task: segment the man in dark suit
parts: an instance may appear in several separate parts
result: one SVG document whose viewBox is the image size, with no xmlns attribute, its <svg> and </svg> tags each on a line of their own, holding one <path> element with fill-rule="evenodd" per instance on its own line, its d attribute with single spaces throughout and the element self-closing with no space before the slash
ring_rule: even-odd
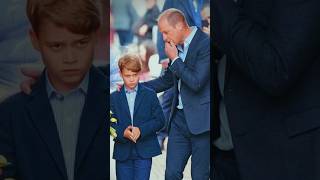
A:
<svg viewBox="0 0 320 180">
<path fill-rule="evenodd" d="M 139 84 L 139 74 L 141 71 L 140 57 L 131 54 L 127 54 L 119 59 L 119 67 L 121 76 L 124 82 L 124 85 L 120 91 L 116 91 L 111 94 L 111 110 L 117 121 L 111 124 L 111 127 L 114 128 L 116 135 L 114 135 L 115 141 L 113 157 L 116 161 L 116 174 L 118 180 L 149 180 L 152 162 L 152 157 L 156 156 L 161 154 L 160 146 L 157 140 L 157 136 L 156 132 L 162 128 L 164 124 L 164 115 L 155 92 L 154 91 Z"/>
<path fill-rule="evenodd" d="M 159 92 L 166 90 L 172 87 L 174 88 L 174 96 L 169 121 L 169 133 L 167 153 L 167 158 L 165 175 L 167 180 L 182 179 L 184 168 L 190 156 L 192 163 L 191 165 L 192 179 L 209 179 L 210 139 L 210 52 L 210 41 L 209 37 L 195 26 L 189 27 L 182 12 L 176 9 L 168 9 L 161 14 L 159 18 L 158 25 L 159 29 L 163 36 L 165 43 L 165 51 L 171 62 L 168 68 L 163 75 L 156 79 L 144 84 Z"/>
<path fill-rule="evenodd" d="M 162 12 L 168 9 L 173 8 L 177 9 L 183 12 L 186 20 L 189 26 L 195 26 L 201 29 L 202 27 L 202 23 L 201 16 L 200 12 L 203 5 L 203 0 L 165 0 L 162 10 Z M 162 65 L 162 72 L 167 68 L 169 60 L 165 52 L 165 47 L 164 49 L 165 44 L 161 33 L 162 32 L 158 31 L 157 38 L 157 50 L 159 57 L 159 61 Z M 161 105 L 165 114 L 166 118 L 166 121 L 168 121 L 171 108 L 173 96 L 173 88 L 170 89 L 163 92 L 163 93 L 160 97 L 161 101 Z M 158 134 L 159 144 L 160 142 L 162 149 L 164 140 L 168 135 L 168 128 L 167 126 L 161 130 Z"/>
<path fill-rule="evenodd" d="M 93 2 L 84 0 L 74 1 L 59 0 L 54 2 L 42 1 L 28 1 L 27 13 L 32 26 L 30 34 L 34 48 L 41 53 L 45 69 L 38 81 L 33 87 L 30 95 L 19 93 L 5 100 L 0 106 L 0 153 L 2 161 L 0 179 L 12 178 L 16 179 L 49 180 L 72 180 L 107 179 L 109 163 L 108 159 L 109 153 L 107 115 L 109 93 L 106 85 L 108 81 L 102 73 L 92 66 L 93 57 L 96 41 L 96 33 L 100 24 L 98 10 Z"/>
<path fill-rule="evenodd" d="M 320 113 L 320 58 L 319 54 L 320 48 L 320 10 L 320 0 L 277 0 L 273 1 L 257 0 L 215 0 L 213 4 L 214 22 L 214 39 L 226 55 L 226 69 L 222 94 L 226 111 L 224 118 L 220 119 L 221 129 L 225 130 L 215 142 L 214 160 L 215 179 L 250 180 L 311 180 L 320 179 L 320 123 L 319 119 Z"/>
</svg>

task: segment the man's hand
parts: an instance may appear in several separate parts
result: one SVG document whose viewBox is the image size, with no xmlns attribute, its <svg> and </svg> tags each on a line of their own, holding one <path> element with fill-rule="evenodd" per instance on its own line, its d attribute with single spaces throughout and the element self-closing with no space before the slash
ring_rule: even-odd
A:
<svg viewBox="0 0 320 180">
<path fill-rule="evenodd" d="M 136 141 L 137 141 L 141 134 L 140 129 L 137 127 L 132 127 L 132 130 L 133 136 L 135 140 Z"/>
<path fill-rule="evenodd" d="M 167 68 L 169 63 L 169 59 L 167 58 L 163 60 L 162 59 L 160 63 L 161 63 L 163 69 L 166 69 Z"/>
<path fill-rule="evenodd" d="M 178 51 L 176 47 L 173 42 L 166 42 L 165 45 L 165 52 L 169 59 L 174 60 L 177 56 L 178 58 Z"/>
<path fill-rule="evenodd" d="M 116 83 L 117 87 L 117 91 L 120 92 L 123 85 L 122 83 Z"/>
<path fill-rule="evenodd" d="M 125 129 L 124 134 L 123 136 L 128 139 L 134 142 L 135 144 L 136 142 L 136 141 L 134 137 L 134 135 L 132 131 L 133 127 L 131 126 L 129 126 Z"/>
<path fill-rule="evenodd" d="M 41 74 L 41 70 L 39 69 L 23 68 L 21 68 L 21 71 L 23 75 L 27 77 L 27 79 L 20 83 L 20 89 L 26 94 L 30 94 L 32 91 L 31 87 L 36 81 L 40 76 Z"/>
</svg>

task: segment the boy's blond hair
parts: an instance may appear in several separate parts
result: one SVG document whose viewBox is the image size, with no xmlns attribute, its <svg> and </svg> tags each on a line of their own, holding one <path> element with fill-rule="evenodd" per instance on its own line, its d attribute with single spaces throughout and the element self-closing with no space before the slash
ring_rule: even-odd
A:
<svg viewBox="0 0 320 180">
<path fill-rule="evenodd" d="M 128 70 L 135 72 L 140 72 L 141 70 L 141 60 L 139 56 L 132 54 L 127 54 L 123 55 L 120 59 L 119 58 L 118 65 L 121 73 L 124 68 L 126 68 Z"/>
<path fill-rule="evenodd" d="M 100 26 L 100 20 L 99 11 L 96 5 L 94 0 L 27 0 L 27 15 L 31 24 L 33 31 L 37 34 L 40 30 L 40 26 L 43 22 L 50 21 L 59 26 L 67 28 L 70 31 L 77 34 L 88 34 L 97 30 Z"/>
</svg>

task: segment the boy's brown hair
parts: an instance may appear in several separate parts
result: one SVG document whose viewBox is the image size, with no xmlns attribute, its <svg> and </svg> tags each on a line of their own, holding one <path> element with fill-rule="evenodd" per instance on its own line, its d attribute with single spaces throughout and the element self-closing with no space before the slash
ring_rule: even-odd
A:
<svg viewBox="0 0 320 180">
<path fill-rule="evenodd" d="M 123 56 L 119 59 L 118 64 L 120 71 L 123 72 L 121 71 L 125 68 L 128 70 L 135 72 L 140 72 L 141 70 L 141 61 L 139 56 L 132 54 L 127 54 Z"/>
<path fill-rule="evenodd" d="M 58 26 L 65 27 L 70 31 L 77 34 L 88 34 L 97 30 L 100 26 L 100 20 L 99 11 L 95 4 L 95 0 L 27 0 L 27 15 L 28 17 L 34 32 L 37 33 L 39 32 L 41 23 L 49 20 Z"/>
</svg>

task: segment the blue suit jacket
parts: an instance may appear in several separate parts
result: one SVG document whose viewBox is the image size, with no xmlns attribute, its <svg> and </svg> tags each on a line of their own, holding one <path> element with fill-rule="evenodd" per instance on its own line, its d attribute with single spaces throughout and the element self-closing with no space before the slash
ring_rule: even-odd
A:
<svg viewBox="0 0 320 180">
<path fill-rule="evenodd" d="M 0 175 L 0 179 L 8 177 L 24 180 L 67 180 L 67 175 L 64 163 L 64 159 L 56 126 L 53 114 L 47 94 L 44 73 L 38 82 L 33 88 L 31 95 L 20 93 L 13 96 L 8 99 L 0 105 L 0 155 L 2 155 L 11 163 L 7 167 L 3 168 L 3 176 Z M 109 81 L 96 69 L 91 67 L 88 92 L 81 118 L 77 145 L 76 149 L 75 172 L 75 180 L 102 179 L 108 179 L 109 158 L 108 127 L 106 123 L 109 97 L 109 93 L 106 84 Z"/>
<path fill-rule="evenodd" d="M 143 158 L 150 158 L 161 154 L 160 146 L 157 140 L 156 132 L 160 130 L 164 125 L 164 115 L 155 92 L 139 84 L 137 93 L 135 101 L 133 118 L 134 120 L 134 126 L 140 127 L 141 135 L 136 144 L 129 140 L 123 137 L 124 130 L 131 124 L 131 118 L 127 100 L 124 88 L 121 89 L 121 91 L 116 91 L 112 93 L 110 101 L 111 105 L 110 107 L 118 121 L 117 123 L 112 123 L 112 127 L 116 128 L 117 136 L 115 141 L 113 158 L 117 160 L 125 160 L 129 157 L 132 148 L 136 145 L 137 153 Z"/>
<path fill-rule="evenodd" d="M 167 69 L 163 75 L 156 79 L 146 82 L 145 85 L 153 89 L 157 92 L 160 92 L 168 89 L 174 86 L 174 97 L 170 113 L 169 124 L 171 121 L 173 112 L 176 108 L 178 101 L 178 78 L 181 79 L 181 96 L 183 104 L 186 121 L 191 133 L 195 134 L 199 134 L 210 130 L 210 40 L 208 36 L 199 29 L 198 29 L 190 44 L 186 58 L 184 62 L 179 58 Z"/>
</svg>

